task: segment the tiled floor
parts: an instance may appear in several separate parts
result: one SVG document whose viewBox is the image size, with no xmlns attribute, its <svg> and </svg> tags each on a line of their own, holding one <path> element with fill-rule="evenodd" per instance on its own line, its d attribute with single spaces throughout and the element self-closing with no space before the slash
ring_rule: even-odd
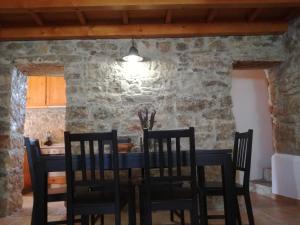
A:
<svg viewBox="0 0 300 225">
<path fill-rule="evenodd" d="M 254 208 L 254 212 L 256 225 L 300 225 L 300 201 L 293 200 L 280 198 L 275 200 L 270 198 L 264 197 L 253 193 L 252 197 Z M 8 217 L 0 218 L 0 225 L 30 225 L 31 218 L 32 198 L 30 195 L 25 195 L 24 200 L 23 209 Z M 49 206 L 49 219 L 57 219 L 64 218 L 65 212 L 63 203 L 50 203 Z M 154 213 L 154 225 L 160 225 L 173 224 L 169 222 L 169 213 Z M 105 225 L 113 225 L 113 217 L 105 217 Z M 245 216 L 244 206 L 242 209 L 243 225 L 248 223 Z M 213 225 L 218 225 L 225 224 L 221 221 L 211 221 L 210 224 Z M 126 214 L 122 215 L 124 225 L 127 224 Z"/>
</svg>

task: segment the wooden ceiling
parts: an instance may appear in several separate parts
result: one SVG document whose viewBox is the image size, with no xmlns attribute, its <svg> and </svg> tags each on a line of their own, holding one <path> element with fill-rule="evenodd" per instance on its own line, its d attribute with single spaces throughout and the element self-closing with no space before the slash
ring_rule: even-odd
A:
<svg viewBox="0 0 300 225">
<path fill-rule="evenodd" d="M 83 38 L 104 38 L 173 37 L 225 35 L 250 35 L 284 33 L 287 29 L 288 21 L 300 15 L 300 0 L 187 0 L 183 1 L 175 0 L 81 0 L 1 0 L 0 9 L 0 40 L 62 39 Z"/>
</svg>

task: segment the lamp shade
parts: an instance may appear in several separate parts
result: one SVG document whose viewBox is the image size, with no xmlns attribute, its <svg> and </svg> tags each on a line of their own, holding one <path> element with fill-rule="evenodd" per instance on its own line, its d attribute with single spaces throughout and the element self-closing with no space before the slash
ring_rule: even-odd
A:
<svg viewBox="0 0 300 225">
<path fill-rule="evenodd" d="M 139 62 L 143 61 L 143 57 L 140 56 L 138 52 L 138 49 L 135 47 L 133 42 L 132 41 L 132 46 L 130 47 L 129 52 L 126 56 L 123 57 L 123 60 L 127 62 Z"/>
</svg>

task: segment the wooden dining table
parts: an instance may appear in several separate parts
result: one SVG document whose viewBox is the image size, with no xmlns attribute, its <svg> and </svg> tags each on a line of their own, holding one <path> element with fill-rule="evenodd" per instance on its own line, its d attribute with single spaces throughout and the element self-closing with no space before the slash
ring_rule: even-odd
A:
<svg viewBox="0 0 300 225">
<path fill-rule="evenodd" d="M 232 154 L 232 149 L 198 149 L 196 152 L 196 163 L 198 168 L 203 168 L 207 166 L 221 166 L 222 170 L 225 196 L 226 199 L 225 204 L 225 209 L 226 213 L 225 218 L 226 225 L 236 225 L 236 211 L 237 213 L 236 205 L 237 199 L 235 189 L 235 182 L 233 178 L 233 170 L 231 152 Z M 47 211 L 43 208 L 46 206 L 46 192 L 48 184 L 47 180 L 49 172 L 60 172 L 65 171 L 65 155 L 63 154 L 56 155 L 52 154 L 43 154 L 37 164 L 39 175 L 39 182 L 41 189 L 38 193 L 39 193 L 38 224 L 46 224 Z M 144 159 L 143 152 L 130 152 L 128 153 L 119 153 L 119 169 L 129 169 L 144 168 Z M 112 168 L 111 154 L 104 154 L 104 169 L 109 170 Z M 158 153 L 152 152 L 150 156 L 151 157 L 150 164 L 152 168 L 156 168 L 158 165 Z M 73 166 L 74 170 L 80 170 L 81 162 L 80 156 L 73 156 Z M 182 164 L 189 165 L 189 155 L 186 151 L 182 151 L 181 154 Z M 200 223 L 204 225 L 207 218 L 203 218 L 203 213 L 201 213 L 201 203 L 200 206 Z M 89 160 L 86 160 L 87 167 L 89 167 Z"/>
</svg>

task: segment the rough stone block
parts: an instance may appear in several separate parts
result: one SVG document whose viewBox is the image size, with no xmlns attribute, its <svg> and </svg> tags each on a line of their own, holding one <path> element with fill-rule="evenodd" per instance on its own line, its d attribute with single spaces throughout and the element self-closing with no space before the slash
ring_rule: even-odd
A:
<svg viewBox="0 0 300 225">
<path fill-rule="evenodd" d="M 4 149 L 6 150 L 10 148 L 11 146 L 10 136 L 8 135 L 2 135 L 1 133 L 0 138 L 0 151 Z"/>
</svg>

